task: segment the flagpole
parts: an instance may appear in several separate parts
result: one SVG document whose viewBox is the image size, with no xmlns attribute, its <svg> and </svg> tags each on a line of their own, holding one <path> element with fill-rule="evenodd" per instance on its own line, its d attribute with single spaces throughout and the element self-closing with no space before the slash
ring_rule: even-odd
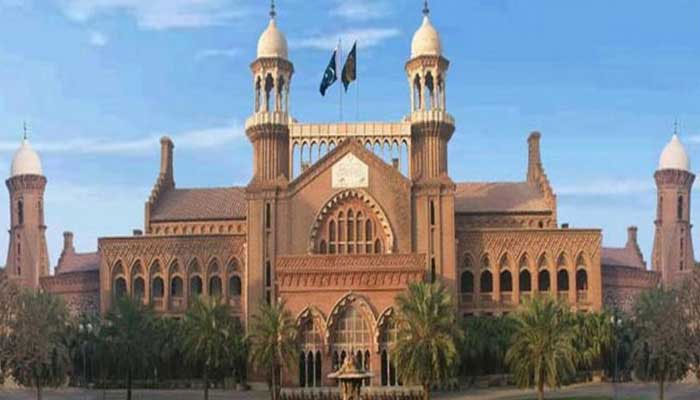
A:
<svg viewBox="0 0 700 400">
<path fill-rule="evenodd" d="M 357 40 L 355 43 L 355 68 L 356 90 L 356 119 L 359 123 L 360 117 L 360 92 L 359 77 L 359 73 L 357 65 L 357 52 L 358 54 L 357 45 Z"/>
<path fill-rule="evenodd" d="M 343 64 L 341 64 L 342 60 L 342 41 L 340 37 L 339 36 L 338 45 L 338 49 L 337 56 L 338 58 L 336 64 L 336 73 L 338 69 L 338 67 Z M 338 85 L 339 89 L 339 108 L 340 120 L 342 123 L 343 119 L 343 104 L 342 99 L 343 85 L 341 84 L 342 85 Z M 337 72 L 336 75 L 337 77 Z"/>
</svg>

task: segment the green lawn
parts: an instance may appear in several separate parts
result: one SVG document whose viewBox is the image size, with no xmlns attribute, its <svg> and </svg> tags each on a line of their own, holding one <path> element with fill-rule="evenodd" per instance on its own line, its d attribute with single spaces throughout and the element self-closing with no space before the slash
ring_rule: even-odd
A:
<svg viewBox="0 0 700 400">
<path fill-rule="evenodd" d="M 553 398 L 553 400 L 614 400 L 613 397 L 603 396 L 588 396 L 586 397 L 567 397 L 563 398 L 561 397 Z M 646 400 L 645 398 L 635 397 L 619 397 L 618 400 Z M 529 400 L 537 400 L 534 398 L 530 398 Z M 545 399 L 549 399 L 548 398 L 545 394 Z"/>
</svg>

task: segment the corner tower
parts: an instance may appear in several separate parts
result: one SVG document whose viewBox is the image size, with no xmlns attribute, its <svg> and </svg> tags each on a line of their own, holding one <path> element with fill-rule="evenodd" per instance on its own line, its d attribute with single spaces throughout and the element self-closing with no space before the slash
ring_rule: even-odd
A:
<svg viewBox="0 0 700 400">
<path fill-rule="evenodd" d="M 25 134 L 19 148 L 14 154 L 11 166 L 11 176 L 5 181 L 9 192 L 10 212 L 9 246 L 7 255 L 6 268 L 9 277 L 17 282 L 20 286 L 35 289 L 39 288 L 39 278 L 49 274 L 49 261 L 45 235 L 46 227 L 44 223 L 44 193 L 47 180 L 43 175 L 41 161 L 38 154 L 31 146 Z"/>
<path fill-rule="evenodd" d="M 410 90 L 411 108 L 409 118 L 411 125 L 411 167 L 410 176 L 414 184 L 413 195 L 413 206 L 414 222 L 413 233 L 416 252 L 426 254 L 426 274 L 429 282 L 441 278 L 456 289 L 455 255 L 454 198 L 455 186 L 448 174 L 447 165 L 447 153 L 448 143 L 455 129 L 454 119 L 447 113 L 446 81 L 449 62 L 443 55 L 441 42 L 439 34 L 431 22 L 427 0 L 423 12 L 423 22 L 414 35 L 411 46 L 411 57 L 405 66 Z"/>
<path fill-rule="evenodd" d="M 251 315 L 261 301 L 274 302 L 276 297 L 274 285 L 275 258 L 278 252 L 277 229 L 277 221 L 285 221 L 285 213 L 280 198 L 289 181 L 290 176 L 289 149 L 289 125 L 291 121 L 289 113 L 289 97 L 291 80 L 294 70 L 293 65 L 288 58 L 288 48 L 285 36 L 277 27 L 275 7 L 273 2 L 271 7 L 269 24 L 258 40 L 257 57 L 251 65 L 253 78 L 254 100 L 253 114 L 246 122 L 246 133 L 253 147 L 254 160 L 253 177 L 246 189 L 248 208 L 247 222 L 248 283 L 245 295 L 246 315 Z"/>
<path fill-rule="evenodd" d="M 652 258 L 653 264 L 653 269 L 661 273 L 661 280 L 664 286 L 671 286 L 679 282 L 687 272 L 691 271 L 694 266 L 694 256 L 691 233 L 690 214 L 690 195 L 695 176 L 690 170 L 690 161 L 684 147 L 675 132 L 670 141 L 665 147 L 661 155 L 658 169 L 654 175 L 657 187 L 657 216 L 655 222 L 655 234 Z"/>
</svg>

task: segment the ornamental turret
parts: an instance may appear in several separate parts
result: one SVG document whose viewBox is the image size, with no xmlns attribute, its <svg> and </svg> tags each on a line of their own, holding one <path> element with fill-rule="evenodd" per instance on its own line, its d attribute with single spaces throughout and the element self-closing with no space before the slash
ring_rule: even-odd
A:
<svg viewBox="0 0 700 400">
<path fill-rule="evenodd" d="M 246 121 L 246 132 L 254 148 L 254 174 L 253 181 L 258 184 L 267 185 L 286 181 L 290 178 L 288 149 L 289 137 L 289 98 L 291 81 L 294 70 L 293 65 L 288 58 L 288 45 L 285 37 L 277 25 L 274 2 L 271 7 L 269 24 L 259 38 L 257 48 L 257 56 L 251 65 L 254 94 L 253 115 Z"/>
<path fill-rule="evenodd" d="M 681 281 L 685 275 L 694 268 L 694 256 L 691 232 L 692 225 L 690 223 L 691 191 L 695 176 L 690 170 L 690 161 L 686 151 L 677 134 L 674 134 L 661 153 L 658 168 L 654 175 L 657 188 L 657 214 L 655 222 L 655 233 L 652 260 L 654 270 L 660 272 L 662 284 L 667 287 L 675 285 Z"/>
<path fill-rule="evenodd" d="M 447 71 L 449 67 L 449 61 L 443 56 L 441 39 L 430 18 L 430 12 L 426 1 L 423 13 L 423 22 L 414 35 L 411 44 L 411 56 L 405 67 L 410 91 L 411 108 L 410 119 L 412 123 L 412 143 L 411 178 L 415 181 L 442 179 L 447 178 L 447 145 L 454 131 L 454 120 L 447 112 L 446 89 Z"/>
<path fill-rule="evenodd" d="M 9 277 L 23 287 L 39 289 L 39 278 L 49 275 L 49 261 L 45 235 L 46 227 L 44 223 L 44 193 L 47 180 L 43 174 L 40 157 L 30 144 L 25 131 L 25 135 L 18 150 L 14 154 L 11 165 L 11 175 L 6 181 L 10 199 L 10 214 L 9 241 L 6 265 L 6 271 Z"/>
<path fill-rule="evenodd" d="M 413 203 L 413 226 L 415 252 L 426 254 L 426 276 L 429 281 L 441 280 L 451 286 L 456 295 L 456 280 L 455 257 L 454 197 L 455 186 L 448 174 L 447 165 L 448 143 L 455 129 L 454 119 L 447 113 L 446 90 L 446 79 L 449 62 L 443 55 L 443 49 L 439 34 L 431 22 L 427 0 L 424 7 L 422 23 L 414 35 L 411 45 L 411 56 L 405 66 L 411 95 L 411 111 L 407 119 L 411 122 L 411 166 L 410 177 L 414 183 L 412 191 Z"/>
</svg>

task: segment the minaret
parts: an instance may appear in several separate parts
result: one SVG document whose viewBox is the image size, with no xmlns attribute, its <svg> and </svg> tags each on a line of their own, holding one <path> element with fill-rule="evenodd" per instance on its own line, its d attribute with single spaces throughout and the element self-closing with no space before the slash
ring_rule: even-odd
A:
<svg viewBox="0 0 700 400">
<path fill-rule="evenodd" d="M 455 186 L 448 175 L 447 166 L 447 151 L 448 143 L 455 129 L 454 119 L 447 113 L 446 82 L 449 61 L 443 56 L 440 36 L 430 20 L 430 11 L 426 0 L 424 9 L 422 24 L 413 36 L 411 47 L 411 57 L 405 66 L 410 90 L 411 108 L 408 118 L 411 123 L 411 167 L 410 176 L 413 182 L 414 243 L 416 252 L 426 254 L 426 275 L 429 282 L 441 278 L 446 282 L 451 284 L 456 281 L 455 262 L 454 194 Z"/>
<path fill-rule="evenodd" d="M 684 147 L 675 132 L 670 141 L 665 147 L 661 155 L 658 169 L 654 175 L 657 187 L 657 215 L 655 223 L 655 234 L 652 258 L 653 269 L 661 273 L 661 281 L 664 286 L 673 286 L 683 279 L 684 275 L 692 270 L 694 266 L 694 256 L 691 233 L 690 214 L 690 203 L 691 190 L 695 176 L 690 170 L 690 162 Z"/>
<path fill-rule="evenodd" d="M 276 13 L 273 1 L 271 6 L 269 24 L 258 40 L 257 57 L 251 64 L 254 91 L 253 114 L 246 122 L 246 134 L 253 146 L 254 162 L 254 175 L 246 190 L 246 196 L 248 204 L 247 242 L 248 264 L 248 272 L 244 306 L 248 316 L 252 315 L 261 301 L 274 302 L 276 298 L 274 283 L 275 259 L 279 246 L 277 234 L 277 220 L 284 220 L 285 208 L 280 199 L 282 190 L 288 184 L 290 175 L 289 156 L 289 126 L 291 119 L 289 112 L 289 97 L 291 80 L 294 71 L 293 64 L 289 61 L 287 42 L 283 33 L 277 28 Z"/>
<path fill-rule="evenodd" d="M 45 235 L 46 227 L 44 223 L 44 193 L 47 180 L 43 175 L 40 157 L 32 148 L 28 140 L 25 127 L 24 137 L 19 148 L 14 154 L 11 166 L 11 175 L 6 181 L 10 199 L 10 215 L 9 244 L 6 265 L 6 271 L 9 277 L 17 282 L 20 286 L 35 289 L 39 289 L 39 278 L 49 274 L 49 261 Z"/>
</svg>

